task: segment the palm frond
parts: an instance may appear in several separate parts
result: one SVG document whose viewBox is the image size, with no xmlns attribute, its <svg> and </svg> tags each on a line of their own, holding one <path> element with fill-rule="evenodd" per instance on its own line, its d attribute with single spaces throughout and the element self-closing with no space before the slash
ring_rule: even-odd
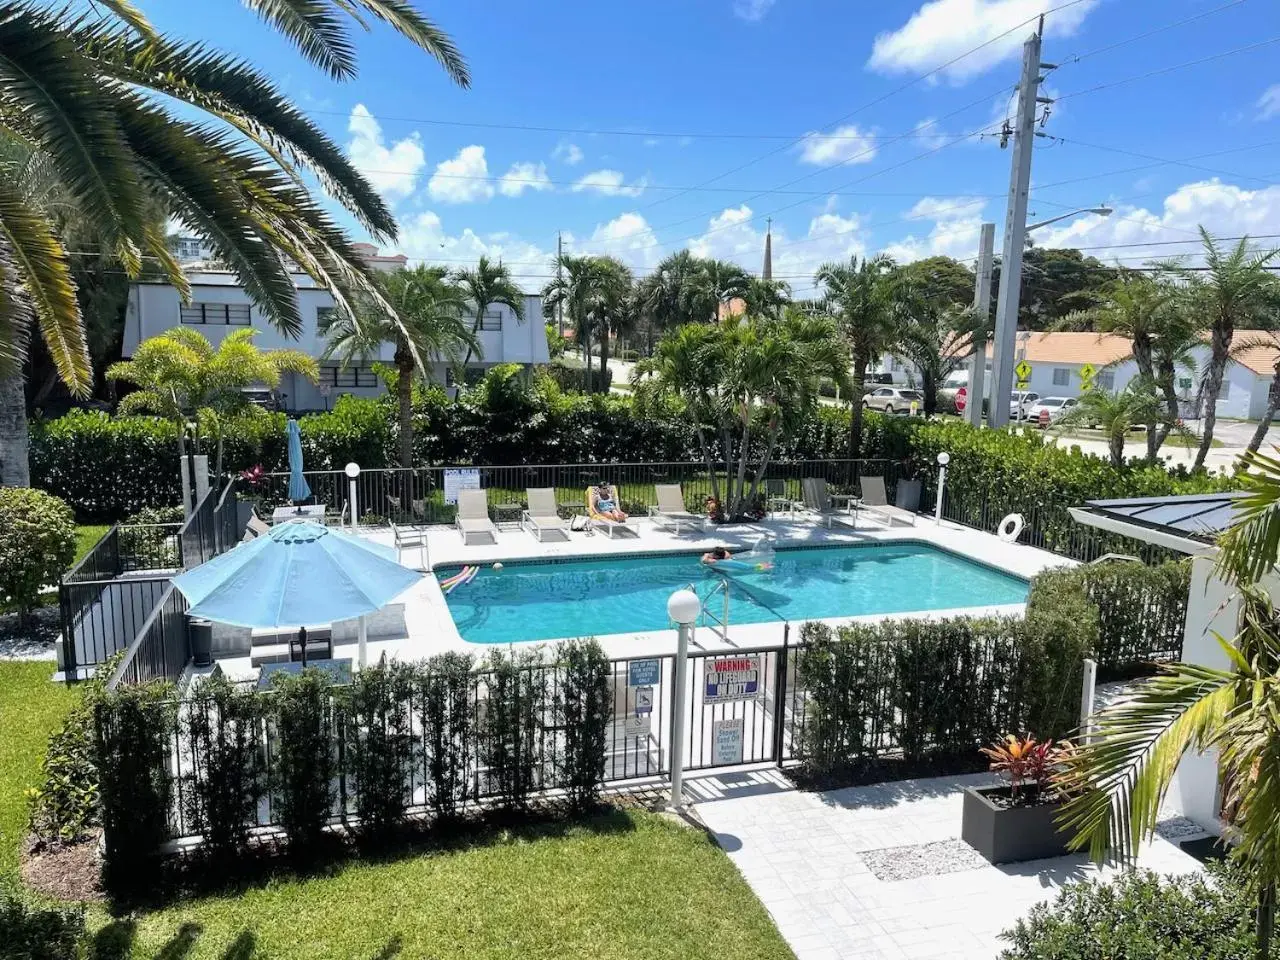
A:
<svg viewBox="0 0 1280 960">
<path fill-rule="evenodd" d="M 1241 495 L 1233 501 L 1234 523 L 1219 539 L 1218 571 L 1244 584 L 1254 584 L 1274 568 L 1280 555 L 1280 459 L 1255 451 L 1246 451 L 1237 462 L 1241 470 L 1237 475 L 1241 489 Z"/>
<path fill-rule="evenodd" d="M 36 323 L 60 376 L 75 396 L 87 396 L 92 386 L 93 376 L 78 301 L 67 255 L 45 217 L 28 205 L 10 181 L 0 177 L 0 230 L 22 286 L 20 293 L 30 305 Z"/>
<path fill-rule="evenodd" d="M 355 51 L 342 16 L 336 12 L 329 0 L 244 0 L 245 5 L 294 43 L 303 56 L 338 80 L 350 80 L 356 76 Z"/>
<path fill-rule="evenodd" d="M 454 82 L 464 89 L 470 87 L 470 75 L 465 59 L 448 34 L 418 12 L 409 0 L 345 0 L 343 6 L 359 6 L 394 29 L 437 60 Z"/>
<path fill-rule="evenodd" d="M 154 28 L 144 15 L 131 0 L 97 0 L 98 5 L 109 12 L 135 32 L 147 40 L 152 40 L 157 36 Z"/>
</svg>

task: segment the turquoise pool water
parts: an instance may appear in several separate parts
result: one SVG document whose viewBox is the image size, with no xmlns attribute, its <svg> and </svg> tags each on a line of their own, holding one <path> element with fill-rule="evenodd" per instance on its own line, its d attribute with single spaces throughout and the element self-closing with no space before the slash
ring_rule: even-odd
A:
<svg viewBox="0 0 1280 960">
<path fill-rule="evenodd" d="M 509 563 L 499 572 L 485 566 L 470 583 L 457 587 L 446 599 L 462 638 L 475 643 L 506 643 L 669 629 L 665 603 L 673 591 L 692 582 L 703 597 L 721 577 L 701 563 L 698 552 L 619 558 L 595 557 L 555 562 Z M 730 575 L 730 624 L 921 611 L 1025 602 L 1028 582 L 920 542 L 777 550 L 774 570 Z M 441 580 L 462 568 L 457 565 L 435 570 Z M 717 598 L 711 607 L 719 612 L 723 603 Z"/>
</svg>

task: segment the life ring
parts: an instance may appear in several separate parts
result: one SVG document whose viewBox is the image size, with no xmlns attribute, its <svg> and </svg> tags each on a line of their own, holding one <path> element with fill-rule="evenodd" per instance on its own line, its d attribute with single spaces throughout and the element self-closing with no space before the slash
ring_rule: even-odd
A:
<svg viewBox="0 0 1280 960">
<path fill-rule="evenodd" d="M 1010 513 L 1003 518 L 997 528 L 997 535 L 1003 542 L 1016 542 L 1024 526 L 1024 519 L 1020 513 Z"/>
</svg>

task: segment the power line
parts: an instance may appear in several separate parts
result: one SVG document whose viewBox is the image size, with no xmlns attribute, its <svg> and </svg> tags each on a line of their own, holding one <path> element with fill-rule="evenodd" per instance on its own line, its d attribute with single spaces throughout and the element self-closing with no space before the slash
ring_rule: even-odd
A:
<svg viewBox="0 0 1280 960">
<path fill-rule="evenodd" d="M 1055 135 L 1044 134 L 1042 135 L 1068 145 L 1075 145 L 1137 158 L 1153 161 L 1158 165 L 1174 165 L 1219 176 L 1243 180 L 1249 180 L 1271 186 L 1280 185 L 1272 180 L 1214 168 L 1178 160 L 1170 160 L 1139 152 L 1116 147 L 1060 137 Z"/>
<path fill-rule="evenodd" d="M 1150 37 L 1170 29 L 1185 25 L 1240 5 L 1247 0 L 1228 0 L 1230 1 L 1212 9 L 1161 26 L 1137 35 L 1099 47 L 1085 53 L 1072 55 L 1062 60 L 1061 65 L 1073 65 L 1098 54 L 1104 53 Z"/>
</svg>

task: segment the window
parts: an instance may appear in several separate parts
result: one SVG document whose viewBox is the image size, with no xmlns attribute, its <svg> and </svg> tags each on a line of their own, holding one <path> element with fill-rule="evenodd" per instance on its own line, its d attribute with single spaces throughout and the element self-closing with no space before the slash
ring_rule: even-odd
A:
<svg viewBox="0 0 1280 960">
<path fill-rule="evenodd" d="M 332 306 L 321 306 L 316 309 L 317 331 L 323 331 L 333 322 L 336 312 L 336 308 Z"/>
<path fill-rule="evenodd" d="M 499 312 L 487 312 L 482 316 L 479 331 L 502 331 L 502 314 Z"/>
<path fill-rule="evenodd" d="M 237 304 L 202 302 L 194 302 L 180 307 L 180 320 L 183 324 L 206 325 L 225 325 L 248 326 L 250 322 L 250 306 L 246 304 Z"/>
<path fill-rule="evenodd" d="M 352 365 L 344 367 L 338 364 L 327 364 L 321 367 L 320 384 L 338 388 L 376 387 L 378 382 L 371 366 L 358 366 Z"/>
<path fill-rule="evenodd" d="M 1068 386 L 1070 383 L 1070 372 L 1069 368 L 1054 368 L 1052 378 L 1053 386 Z"/>
<path fill-rule="evenodd" d="M 1095 382 L 1099 388 L 1109 391 L 1114 389 L 1114 384 L 1115 376 L 1114 371 L 1106 370 L 1097 372 Z"/>
</svg>

